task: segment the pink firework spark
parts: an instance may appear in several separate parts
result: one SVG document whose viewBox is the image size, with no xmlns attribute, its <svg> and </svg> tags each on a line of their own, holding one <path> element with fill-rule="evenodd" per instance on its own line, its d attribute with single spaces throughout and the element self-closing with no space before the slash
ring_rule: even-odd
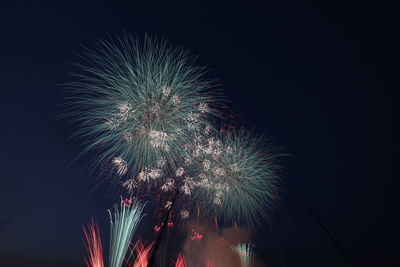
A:
<svg viewBox="0 0 400 267">
<path fill-rule="evenodd" d="M 92 221 L 89 225 L 87 230 L 83 226 L 83 230 L 85 237 L 85 244 L 86 250 L 88 254 L 88 258 L 85 259 L 85 263 L 87 267 L 104 267 L 103 258 L 102 246 L 99 228 L 97 224 L 92 220 Z"/>
<path fill-rule="evenodd" d="M 177 261 L 175 263 L 175 267 L 184 267 L 186 266 L 183 255 L 179 254 L 177 258 Z"/>
<path fill-rule="evenodd" d="M 121 204 L 125 206 L 125 207 L 129 207 L 133 202 L 134 198 L 127 198 L 123 200 L 121 200 Z"/>
<path fill-rule="evenodd" d="M 193 235 L 189 238 L 192 240 L 201 240 L 203 237 L 204 236 L 193 229 L 192 230 Z"/>
<path fill-rule="evenodd" d="M 147 267 L 150 254 L 151 250 L 153 246 L 154 242 L 151 243 L 146 246 L 141 240 L 139 240 L 135 248 L 137 256 L 136 259 L 133 264 L 127 265 L 130 267 Z"/>
<path fill-rule="evenodd" d="M 163 224 L 161 224 L 161 226 L 157 225 L 154 226 L 154 230 L 155 232 L 159 232 L 161 228 Z"/>
</svg>

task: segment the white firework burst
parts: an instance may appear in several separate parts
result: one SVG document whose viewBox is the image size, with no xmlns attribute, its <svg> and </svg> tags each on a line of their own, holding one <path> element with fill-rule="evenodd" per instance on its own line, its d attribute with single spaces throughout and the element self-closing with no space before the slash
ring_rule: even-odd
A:
<svg viewBox="0 0 400 267">
<path fill-rule="evenodd" d="M 161 173 L 162 173 L 161 169 L 156 169 L 146 168 L 138 174 L 137 178 L 139 181 L 148 182 L 152 179 L 153 180 L 161 177 Z"/>
<path fill-rule="evenodd" d="M 161 90 L 164 97 L 168 97 L 169 96 L 171 92 L 171 88 L 168 86 L 162 86 Z"/>
<path fill-rule="evenodd" d="M 167 201 L 165 205 L 164 206 L 165 209 L 170 209 L 172 205 L 172 202 L 171 201 Z"/>
<path fill-rule="evenodd" d="M 117 171 L 116 171 L 119 176 L 122 176 L 126 174 L 127 172 L 127 162 L 121 157 L 114 157 L 112 160 L 112 164 L 116 167 Z"/>
<path fill-rule="evenodd" d="M 135 180 L 133 179 L 129 179 L 127 180 L 122 183 L 121 182 L 122 187 L 124 187 L 131 195 L 136 188 L 137 188 L 137 184 Z"/>
<path fill-rule="evenodd" d="M 117 115 L 119 119 L 123 122 L 126 122 L 129 117 L 130 113 L 132 109 L 132 105 L 129 102 L 125 101 L 117 105 L 119 112 Z"/>
<path fill-rule="evenodd" d="M 158 168 L 162 168 L 166 165 L 167 161 L 168 160 L 164 157 L 161 157 L 157 162 L 157 166 Z"/>
<path fill-rule="evenodd" d="M 174 190 L 175 186 L 174 188 L 174 180 L 172 179 L 167 179 L 167 181 L 161 186 L 161 190 L 165 192 L 169 192 Z"/>
<path fill-rule="evenodd" d="M 181 102 L 181 98 L 179 96 L 175 95 L 171 97 L 172 104 L 175 106 L 179 106 L 179 105 Z"/>
<path fill-rule="evenodd" d="M 210 168 L 211 164 L 210 160 L 207 159 L 203 161 L 203 169 L 204 171 L 208 171 Z"/>
<path fill-rule="evenodd" d="M 177 177 L 181 177 L 184 173 L 185 172 L 183 168 L 181 167 L 180 167 L 176 170 L 175 174 Z"/>
<path fill-rule="evenodd" d="M 204 114 L 205 113 L 209 112 L 209 105 L 205 102 L 203 102 L 199 104 L 199 109 L 200 113 Z"/>
<path fill-rule="evenodd" d="M 212 127 L 211 125 L 207 124 L 204 129 L 204 134 L 208 135 L 209 134 L 211 133 Z"/>
<path fill-rule="evenodd" d="M 134 135 L 130 132 L 124 132 L 123 135 L 123 140 L 126 142 L 131 142 L 133 139 Z"/>
<path fill-rule="evenodd" d="M 109 130 L 114 130 L 118 128 L 119 124 L 120 124 L 118 120 L 114 118 L 108 118 L 106 122 L 105 123 L 105 124 Z"/>
<path fill-rule="evenodd" d="M 214 169 L 213 167 L 213 172 L 215 176 L 224 176 L 226 173 L 224 169 L 219 167 L 215 167 Z"/>
<path fill-rule="evenodd" d="M 188 184 L 185 184 L 181 186 L 181 191 L 186 195 L 190 196 L 192 192 L 192 190 Z"/>
<path fill-rule="evenodd" d="M 160 148 L 166 151 L 170 150 L 169 149 L 169 147 L 168 142 L 170 138 L 168 134 L 164 132 L 161 131 L 151 130 L 148 135 L 150 144 L 155 148 Z"/>
<path fill-rule="evenodd" d="M 193 130 L 197 130 L 198 128 L 198 122 L 199 114 L 198 114 L 191 112 L 190 112 L 187 117 L 187 119 L 186 117 L 188 129 Z"/>
<path fill-rule="evenodd" d="M 186 219 L 189 218 L 189 211 L 185 209 L 183 210 L 181 210 L 180 214 L 182 219 Z"/>
</svg>

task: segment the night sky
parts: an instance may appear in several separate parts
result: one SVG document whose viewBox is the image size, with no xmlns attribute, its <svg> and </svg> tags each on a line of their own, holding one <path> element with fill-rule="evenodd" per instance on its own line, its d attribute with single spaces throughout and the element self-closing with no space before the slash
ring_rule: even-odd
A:
<svg viewBox="0 0 400 267">
<path fill-rule="evenodd" d="M 0 266 L 83 266 L 84 251 L 82 228 L 94 216 L 106 229 L 107 209 L 113 205 L 113 197 L 102 189 L 92 191 L 95 182 L 88 172 L 89 159 L 85 157 L 74 160 L 82 149 L 77 142 L 68 139 L 72 132 L 65 119 L 58 119 L 65 97 L 63 84 L 71 80 L 69 74 L 77 69 L 72 63 L 78 62 L 82 46 L 93 47 L 97 40 L 126 33 L 142 37 L 147 33 L 166 38 L 173 46 L 182 46 L 199 56 L 197 63 L 210 69 L 207 77 L 219 80 L 240 123 L 268 136 L 275 145 L 283 147 L 288 156 L 281 158 L 283 185 L 280 206 L 274 211 L 272 224 L 266 223 L 255 239 L 258 255 L 269 266 L 348 266 L 345 258 L 310 214 L 312 209 L 357 266 L 394 266 L 398 264 L 398 228 L 399 222 L 397 165 L 394 159 L 398 80 L 399 12 L 390 3 L 359 1 L 293 1 L 265 1 L 264 5 L 251 3 L 188 1 L 181 3 L 133 1 L 129 4 L 115 1 L 111 3 L 59 1 L 43 4 L 17 1 L 1 2 L 0 9 L 1 166 L 0 183 Z"/>
</svg>

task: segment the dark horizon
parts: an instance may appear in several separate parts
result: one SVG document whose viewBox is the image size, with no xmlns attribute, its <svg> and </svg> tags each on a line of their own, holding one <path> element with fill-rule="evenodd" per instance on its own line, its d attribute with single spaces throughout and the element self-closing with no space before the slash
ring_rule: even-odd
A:
<svg viewBox="0 0 400 267">
<path fill-rule="evenodd" d="M 65 95 L 63 84 L 71 80 L 70 73 L 77 70 L 73 63 L 78 62 L 82 46 L 92 48 L 99 39 L 108 39 L 109 35 L 131 34 L 142 38 L 145 33 L 164 38 L 175 47 L 183 47 L 198 56 L 197 65 L 209 67 L 208 78 L 218 80 L 241 124 L 266 136 L 289 155 L 281 158 L 283 184 L 280 205 L 273 211 L 272 222 L 254 235 L 258 256 L 269 266 L 348 266 L 345 258 L 310 214 L 309 209 L 315 213 L 357 266 L 396 266 L 399 217 L 397 189 L 400 184 L 395 173 L 395 133 L 397 129 L 398 47 L 399 18 L 393 3 L 381 1 L 336 1 L 332 4 L 309 1 L 286 1 L 257 4 L 243 2 L 213 3 L 153 4 L 135 3 L 38 3 L 15 1 L 1 4 L 2 39 L 0 46 L 2 137 L 2 173 L 0 179 L 0 266 L 84 266 L 84 252 L 82 226 L 89 223 L 91 217 L 96 218 L 105 233 L 108 227 L 107 209 L 112 207 L 115 196 L 102 189 L 92 190 L 95 185 L 87 170 L 89 157 L 76 158 L 81 150 L 80 144 L 68 138 L 72 133 L 65 119 L 56 119 L 61 114 Z"/>
</svg>

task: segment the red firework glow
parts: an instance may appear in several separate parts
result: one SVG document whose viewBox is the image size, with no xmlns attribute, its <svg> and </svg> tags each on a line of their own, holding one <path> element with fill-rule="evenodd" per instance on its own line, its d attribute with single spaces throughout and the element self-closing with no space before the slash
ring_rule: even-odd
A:
<svg viewBox="0 0 400 267">
<path fill-rule="evenodd" d="M 150 254 L 151 250 L 153 246 L 154 242 L 153 242 L 146 246 L 141 242 L 143 241 L 139 240 L 135 248 L 137 256 L 135 261 L 134 263 L 129 265 L 129 267 L 147 267 Z"/>
<path fill-rule="evenodd" d="M 203 235 L 197 232 L 193 229 L 192 230 L 193 235 L 189 238 L 192 240 L 201 240 L 203 237 Z"/>
<path fill-rule="evenodd" d="M 127 207 L 129 207 L 132 203 L 134 199 L 135 198 L 127 198 L 123 200 L 121 200 L 121 204 Z"/>
<path fill-rule="evenodd" d="M 100 234 L 98 225 L 92 220 L 92 221 L 89 225 L 87 230 L 83 226 L 83 230 L 85 237 L 85 244 L 86 250 L 88 254 L 88 258 L 84 260 L 87 267 L 104 267 L 103 258 L 102 246 Z"/>
<path fill-rule="evenodd" d="M 157 232 L 159 232 L 161 228 L 162 224 L 161 226 L 155 225 L 154 227 L 154 231 Z"/>
<path fill-rule="evenodd" d="M 159 225 L 155 225 L 153 229 L 154 229 L 155 232 L 159 232 L 161 229 L 161 227 L 165 224 L 161 223 L 160 227 Z M 171 227 L 173 226 L 173 222 L 168 222 L 167 225 L 167 227 Z"/>
<path fill-rule="evenodd" d="M 176 262 L 175 263 L 175 267 L 184 267 L 186 266 L 185 263 L 183 255 L 179 254 Z"/>
</svg>

